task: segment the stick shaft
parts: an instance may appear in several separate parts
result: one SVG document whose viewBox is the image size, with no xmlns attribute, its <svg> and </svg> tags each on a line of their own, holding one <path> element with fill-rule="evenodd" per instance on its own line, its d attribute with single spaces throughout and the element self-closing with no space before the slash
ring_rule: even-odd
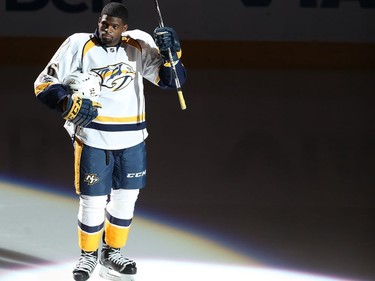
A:
<svg viewBox="0 0 375 281">
<path fill-rule="evenodd" d="M 175 65 L 173 58 L 173 56 L 170 48 L 168 48 L 168 54 L 171 65 L 173 72 L 179 100 L 182 111 L 186 109 L 186 105 L 180 83 Z M 155 2 L 156 7 L 158 15 L 159 25 L 159 27 L 164 27 L 164 24 L 158 0 L 154 0 Z"/>
<path fill-rule="evenodd" d="M 164 27 L 164 25 L 161 13 L 160 7 L 158 1 L 159 0 L 154 0 L 155 2 L 156 7 L 158 15 L 159 25 L 160 27 Z"/>
</svg>

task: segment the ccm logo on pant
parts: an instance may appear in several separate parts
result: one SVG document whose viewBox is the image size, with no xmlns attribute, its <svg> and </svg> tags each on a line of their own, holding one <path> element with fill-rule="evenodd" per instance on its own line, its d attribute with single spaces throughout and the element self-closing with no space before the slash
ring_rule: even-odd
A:
<svg viewBox="0 0 375 281">
<path fill-rule="evenodd" d="M 127 178 L 136 178 L 141 177 L 146 175 L 146 170 L 144 170 L 144 171 L 136 173 L 129 173 L 127 174 Z"/>
</svg>

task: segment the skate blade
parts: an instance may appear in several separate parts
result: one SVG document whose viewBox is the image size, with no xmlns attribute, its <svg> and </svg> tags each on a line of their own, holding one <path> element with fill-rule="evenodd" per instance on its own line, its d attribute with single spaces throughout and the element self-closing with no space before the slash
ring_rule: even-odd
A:
<svg viewBox="0 0 375 281">
<path fill-rule="evenodd" d="M 122 274 L 115 271 L 102 266 L 99 272 L 99 276 L 103 278 L 104 279 L 114 281 L 135 281 L 135 279 L 134 275 L 132 275 Z"/>
</svg>

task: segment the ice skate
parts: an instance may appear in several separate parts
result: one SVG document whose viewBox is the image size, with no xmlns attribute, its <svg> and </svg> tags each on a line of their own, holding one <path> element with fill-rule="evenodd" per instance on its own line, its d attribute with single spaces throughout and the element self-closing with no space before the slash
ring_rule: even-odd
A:
<svg viewBox="0 0 375 281">
<path fill-rule="evenodd" d="M 85 281 L 89 279 L 97 264 L 98 256 L 98 251 L 88 252 L 86 252 L 82 250 L 81 255 L 75 268 L 73 271 L 73 274 L 74 280 L 79 281 Z"/>
<path fill-rule="evenodd" d="M 120 249 L 116 248 L 112 248 L 104 244 L 99 261 L 102 266 L 99 274 L 102 278 L 114 281 L 130 281 L 135 280 L 134 276 L 137 272 L 136 263 L 133 261 L 122 256 Z"/>
</svg>

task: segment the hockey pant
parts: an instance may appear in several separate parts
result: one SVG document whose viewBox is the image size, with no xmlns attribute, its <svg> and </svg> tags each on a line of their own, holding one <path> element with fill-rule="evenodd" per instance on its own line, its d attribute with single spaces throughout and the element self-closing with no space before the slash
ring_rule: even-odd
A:
<svg viewBox="0 0 375 281">
<path fill-rule="evenodd" d="M 125 246 L 127 241 L 130 228 L 134 212 L 135 204 L 137 200 L 139 192 L 139 189 L 127 190 L 123 189 L 113 190 L 112 191 L 109 202 L 107 202 L 107 196 L 93 196 L 81 195 L 80 200 L 78 216 L 78 239 L 79 247 L 85 251 L 94 251 L 99 248 L 100 243 L 104 230 L 105 232 L 105 243 L 109 246 L 115 248 L 121 248 Z"/>
</svg>

